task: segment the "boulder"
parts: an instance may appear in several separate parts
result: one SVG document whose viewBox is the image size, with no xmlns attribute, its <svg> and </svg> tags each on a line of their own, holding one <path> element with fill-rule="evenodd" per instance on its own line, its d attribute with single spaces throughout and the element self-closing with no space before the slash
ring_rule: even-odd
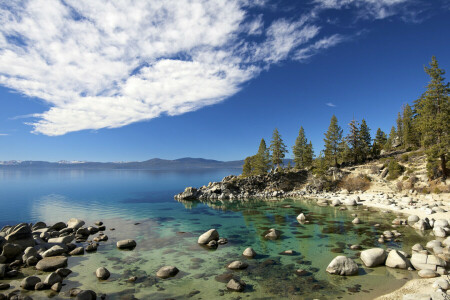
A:
<svg viewBox="0 0 450 300">
<path fill-rule="evenodd" d="M 75 238 L 75 236 L 73 235 L 69 235 L 67 236 L 52 238 L 51 237 L 48 241 L 48 243 L 53 244 L 51 243 L 58 244 L 67 244 L 72 242 Z"/>
<path fill-rule="evenodd" d="M 117 248 L 122 249 L 132 249 L 136 247 L 136 243 L 135 241 L 131 239 L 126 239 L 128 240 L 122 240 L 117 242 Z"/>
<path fill-rule="evenodd" d="M 54 285 L 55 283 L 62 282 L 63 280 L 63 279 L 60 275 L 55 272 L 52 272 L 45 278 L 44 283 L 45 285 L 50 287 Z"/>
<path fill-rule="evenodd" d="M 101 267 L 96 270 L 96 277 L 101 280 L 106 280 L 110 277 L 110 273 L 106 268 L 102 267 Z"/>
<path fill-rule="evenodd" d="M 374 248 L 362 251 L 360 257 L 364 264 L 368 267 L 373 267 L 381 265 L 383 265 L 386 259 L 387 255 L 385 250 L 381 248 Z"/>
<path fill-rule="evenodd" d="M 239 270 L 244 269 L 248 267 L 248 264 L 246 262 L 238 261 L 234 261 L 228 265 L 227 268 L 230 269 L 234 270 L 239 269 Z"/>
<path fill-rule="evenodd" d="M 430 228 L 430 225 L 424 220 L 420 219 L 420 220 L 413 224 L 412 227 L 418 230 L 424 231 Z"/>
<path fill-rule="evenodd" d="M 354 224 L 361 224 L 362 223 L 360 219 L 357 217 L 351 222 Z"/>
<path fill-rule="evenodd" d="M 215 229 L 211 229 L 201 235 L 198 239 L 198 244 L 207 244 L 211 241 L 213 240 L 217 241 L 219 238 L 219 234 L 217 230 Z"/>
<path fill-rule="evenodd" d="M 156 276 L 160 277 L 158 278 L 163 278 L 163 279 L 175 276 L 179 271 L 176 267 L 172 266 L 164 266 L 157 271 Z"/>
<path fill-rule="evenodd" d="M 331 206 L 335 206 L 334 207 L 338 206 L 342 204 L 340 200 L 338 199 L 333 199 L 331 203 Z"/>
<path fill-rule="evenodd" d="M 41 280 L 39 277 L 35 276 L 28 276 L 22 280 L 20 285 L 23 289 L 28 290 L 35 290 L 35 287 L 37 283 L 41 282 Z"/>
<path fill-rule="evenodd" d="M 2 253 L 0 254 L 10 260 L 13 259 L 18 256 L 22 253 L 22 247 L 16 244 L 9 243 L 5 243 L 7 244 L 4 244 Z"/>
<path fill-rule="evenodd" d="M 412 246 L 412 251 L 415 252 L 420 252 L 424 250 L 424 247 L 420 244 L 418 243 Z"/>
<path fill-rule="evenodd" d="M 25 223 L 21 223 L 8 229 L 6 233 L 7 234 L 5 238 L 9 243 L 13 243 L 18 245 L 22 247 L 24 249 L 28 247 L 32 247 L 36 244 L 35 243 L 32 233 L 32 230 L 29 224 Z"/>
<path fill-rule="evenodd" d="M 306 216 L 302 213 L 300 213 L 297 217 L 296 219 L 300 222 L 302 222 L 306 221 Z"/>
<path fill-rule="evenodd" d="M 433 230 L 433 234 L 437 237 L 441 237 L 443 238 L 447 236 L 447 234 L 445 230 L 441 227 L 437 226 L 434 226 Z"/>
<path fill-rule="evenodd" d="M 281 234 L 281 232 L 273 228 L 271 229 L 269 229 L 268 233 L 264 236 L 266 239 L 275 240 L 280 238 Z"/>
<path fill-rule="evenodd" d="M 55 245 L 41 254 L 41 255 L 44 259 L 45 257 L 58 256 L 66 252 L 67 250 L 67 249 L 62 247 L 58 245 Z"/>
<path fill-rule="evenodd" d="M 95 300 L 97 299 L 97 295 L 94 291 L 90 290 L 81 290 L 76 296 L 76 300 Z"/>
<path fill-rule="evenodd" d="M 446 238 L 442 243 L 445 247 L 450 247 L 450 236 Z"/>
<path fill-rule="evenodd" d="M 403 254 L 396 250 L 391 250 L 388 255 L 385 264 L 386 266 L 392 268 L 407 269 L 412 266 L 411 265 L 409 261 Z"/>
<path fill-rule="evenodd" d="M 408 224 L 412 224 L 420 220 L 420 218 L 416 215 L 410 215 L 407 220 L 408 222 Z"/>
<path fill-rule="evenodd" d="M 441 228 L 449 227 L 449 224 L 447 220 L 443 219 L 439 219 L 435 221 L 433 225 L 435 227 L 443 227 Z"/>
<path fill-rule="evenodd" d="M 327 272 L 331 274 L 342 275 L 340 276 L 347 275 L 354 275 L 358 273 L 358 265 L 350 258 L 343 256 L 336 256 L 330 263 L 326 269 Z"/>
<path fill-rule="evenodd" d="M 437 267 L 441 267 L 445 268 L 446 264 L 445 261 L 438 257 L 434 255 L 428 255 L 424 253 L 413 253 L 410 261 L 414 268 L 418 270 L 430 270 L 435 271 L 439 268 Z"/>
<path fill-rule="evenodd" d="M 450 287 L 450 285 L 447 279 L 443 278 L 439 278 L 433 283 L 432 287 L 435 289 L 441 289 L 445 291 L 449 289 Z"/>
<path fill-rule="evenodd" d="M 85 223 L 83 220 L 80 220 L 75 218 L 71 218 L 67 223 L 67 228 L 70 228 L 74 230 L 74 231 L 82 227 Z"/>
<path fill-rule="evenodd" d="M 435 271 L 427 269 L 423 269 L 425 270 L 420 270 L 418 273 L 419 276 L 423 278 L 433 278 L 438 276 L 438 275 Z"/>
<path fill-rule="evenodd" d="M 56 270 L 56 273 L 60 276 L 64 278 L 68 276 L 68 275 L 72 273 L 72 271 L 70 269 L 66 268 L 60 268 Z"/>
<path fill-rule="evenodd" d="M 349 206 L 357 206 L 357 201 L 353 198 L 348 198 L 344 200 L 344 205 Z"/>
<path fill-rule="evenodd" d="M 244 256 L 252 258 L 256 256 L 257 255 L 253 248 L 249 247 L 245 249 L 243 253 Z"/>
<path fill-rule="evenodd" d="M 69 255 L 74 256 L 79 255 L 83 255 L 84 253 L 84 248 L 82 247 L 78 247 L 76 248 L 70 252 L 69 251 Z"/>
<path fill-rule="evenodd" d="M 227 284 L 227 289 L 233 291 L 240 292 L 244 291 L 246 284 L 241 280 L 232 278 Z"/>
<path fill-rule="evenodd" d="M 43 271 L 47 272 L 54 271 L 60 268 L 63 268 L 67 266 L 67 257 L 61 256 L 54 256 L 52 257 L 46 257 L 39 261 L 36 266 L 37 269 Z"/>
<path fill-rule="evenodd" d="M 22 259 L 24 262 L 28 259 L 32 257 L 38 257 L 39 255 L 37 251 L 34 247 L 27 247 L 25 250 L 23 256 L 22 254 Z"/>
<path fill-rule="evenodd" d="M 59 231 L 67 227 L 67 225 L 63 222 L 59 222 L 53 225 L 49 228 L 49 231 Z"/>
<path fill-rule="evenodd" d="M 10 288 L 10 284 L 6 283 L 0 283 L 0 290 L 6 290 Z"/>
<path fill-rule="evenodd" d="M 55 283 L 55 284 L 51 286 L 51 290 L 58 293 L 60 292 L 62 288 L 62 283 L 60 282 L 59 282 Z"/>
</svg>

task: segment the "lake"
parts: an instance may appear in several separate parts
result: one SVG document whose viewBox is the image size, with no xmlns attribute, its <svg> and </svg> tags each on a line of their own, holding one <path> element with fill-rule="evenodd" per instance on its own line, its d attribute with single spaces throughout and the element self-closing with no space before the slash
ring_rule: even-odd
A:
<svg viewBox="0 0 450 300">
<path fill-rule="evenodd" d="M 357 207 L 342 212 L 339 208 L 318 206 L 312 201 L 287 199 L 263 202 L 255 201 L 221 203 L 177 202 L 172 197 L 188 186 L 206 185 L 211 181 L 219 181 L 226 175 L 239 173 L 239 170 L 161 171 L 121 170 L 0 170 L 0 225 L 42 221 L 51 224 L 75 217 L 86 221 L 88 226 L 99 220 L 104 222 L 109 240 L 101 243 L 96 253 L 87 253 L 83 256 L 69 258 L 69 268 L 74 272 L 64 281 L 65 285 L 58 297 L 66 299 L 70 288 L 77 287 L 107 294 L 110 299 L 131 299 L 131 294 L 140 299 L 235 299 L 239 296 L 249 299 L 370 299 L 398 288 L 417 274 L 411 272 L 383 267 L 375 268 L 363 268 L 356 252 L 349 245 L 358 244 L 364 248 L 387 247 L 404 250 L 410 253 L 411 245 L 431 238 L 421 236 L 409 227 L 400 227 L 396 229 L 407 237 L 381 245 L 376 241 L 383 230 L 392 230 L 390 224 L 395 214 L 373 212 Z M 344 277 L 327 274 L 324 269 L 336 255 L 345 255 L 353 258 L 360 266 L 359 275 Z M 207 249 L 197 244 L 198 235 L 213 227 L 229 241 L 215 250 Z M 165 265 L 174 265 L 181 271 L 176 277 L 164 280 L 155 277 L 156 270 Z M 237 276 L 248 284 L 243 294 L 227 291 L 226 284 L 232 276 Z M 119 251 L 115 246 L 117 240 L 135 238 L 138 246 L 132 251 Z M 95 270 L 102 265 L 112 273 L 110 280 L 100 282 L 94 277 Z M 250 266 L 240 271 L 227 270 L 226 265 L 235 260 L 245 260 Z M 274 241 L 264 239 L 264 232 L 271 228 L 282 231 L 282 238 Z M 51 291 L 29 292 L 34 299 L 45 299 L 53 295 Z M 243 258 L 242 251 L 250 246 L 259 254 L 253 259 Z M 295 218 L 301 212 L 308 214 L 309 224 L 300 224 Z M 359 225 L 351 224 L 354 212 L 364 222 Z M 24 275 L 35 274 L 36 270 L 22 269 Z M 130 276 L 138 276 L 137 282 L 126 282 Z M 284 250 L 294 250 L 294 255 L 282 255 Z M 296 275 L 298 269 L 306 270 L 305 276 Z M 20 280 L 9 282 L 15 287 L 19 286 Z"/>
</svg>

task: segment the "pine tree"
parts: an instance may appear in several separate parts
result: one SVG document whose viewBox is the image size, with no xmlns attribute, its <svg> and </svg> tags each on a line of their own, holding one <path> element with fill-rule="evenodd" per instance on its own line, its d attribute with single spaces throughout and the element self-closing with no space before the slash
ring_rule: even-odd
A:
<svg viewBox="0 0 450 300">
<path fill-rule="evenodd" d="M 244 161 L 242 176 L 244 176 L 246 177 L 251 175 L 252 173 L 252 157 L 246 157 Z"/>
<path fill-rule="evenodd" d="M 397 124 L 397 138 L 398 138 L 401 145 L 403 145 L 403 119 L 400 113 L 399 111 L 396 122 Z"/>
<path fill-rule="evenodd" d="M 270 149 L 272 153 L 272 162 L 274 167 L 279 167 L 280 164 L 282 164 L 286 153 L 288 152 L 284 143 L 277 129 L 276 127 L 273 133 Z"/>
<path fill-rule="evenodd" d="M 351 153 L 351 155 L 355 164 L 358 162 L 358 158 L 360 154 L 360 149 L 359 140 L 360 142 L 359 133 L 358 123 L 357 121 L 353 119 L 349 124 L 349 133 L 347 136 L 347 141 L 349 145 Z"/>
<path fill-rule="evenodd" d="M 303 154 L 303 163 L 304 167 L 311 167 L 313 162 L 314 156 L 313 146 L 311 142 L 311 140 L 307 145 Z"/>
<path fill-rule="evenodd" d="M 386 133 L 385 133 L 379 128 L 378 127 L 376 134 L 373 144 L 372 149 L 373 149 L 372 152 L 373 156 L 376 157 L 380 155 L 381 151 L 386 143 L 387 141 Z"/>
<path fill-rule="evenodd" d="M 403 108 L 403 114 L 402 112 L 403 117 L 402 119 L 403 141 L 405 148 L 412 147 L 410 146 L 415 146 L 417 143 L 415 128 L 413 122 L 414 122 L 413 117 L 413 112 L 409 104 L 406 104 Z"/>
<path fill-rule="evenodd" d="M 258 151 L 259 152 L 255 155 L 254 162 L 254 171 L 253 169 L 254 174 L 258 175 L 262 174 L 266 174 L 270 168 L 270 157 L 269 150 L 266 145 L 265 139 L 261 139 L 260 145 Z"/>
<path fill-rule="evenodd" d="M 306 139 L 303 127 L 301 127 L 299 131 L 299 134 L 295 142 L 295 145 L 292 147 L 293 151 L 295 166 L 296 168 L 300 168 L 304 167 L 303 157 L 306 150 L 307 144 L 307 139 Z"/>
<path fill-rule="evenodd" d="M 392 149 L 392 145 L 394 141 L 397 137 L 397 132 L 394 126 L 392 126 L 391 129 L 389 136 L 389 137 L 386 142 L 384 148 L 386 151 L 390 151 Z"/>
<path fill-rule="evenodd" d="M 325 159 L 323 151 L 321 151 L 319 155 L 314 161 L 314 166 L 313 173 L 318 176 L 320 177 L 324 177 L 328 169 L 326 159 Z"/>
<path fill-rule="evenodd" d="M 338 124 L 338 120 L 334 114 L 331 119 L 330 124 L 328 130 L 325 134 L 325 140 L 324 138 L 325 146 L 325 150 L 324 152 L 326 161 L 336 166 L 338 165 L 338 159 L 340 150 L 339 145 L 342 139 L 342 135 L 343 131 Z"/>
<path fill-rule="evenodd" d="M 351 151 L 349 147 L 346 139 L 342 139 L 341 143 L 339 145 L 339 160 L 341 164 L 345 164 L 349 162 L 352 158 L 351 153 Z"/>
<path fill-rule="evenodd" d="M 368 157 L 371 151 L 371 140 L 370 129 L 367 125 L 365 119 L 362 119 L 362 121 L 359 130 L 358 136 L 359 142 L 358 140 L 359 147 L 359 151 L 362 161 L 365 161 Z"/>
<path fill-rule="evenodd" d="M 450 82 L 445 83 L 444 70 L 439 68 L 436 58 L 433 56 L 429 67 L 425 67 L 425 71 L 430 77 L 430 82 L 428 83 L 426 92 L 419 99 L 415 101 L 415 110 L 417 113 L 417 127 L 421 134 L 422 144 L 426 149 L 428 164 L 429 176 L 432 178 L 437 176 L 435 171 L 438 164 L 437 160 L 440 159 L 440 170 L 444 181 L 447 177 L 446 161 L 450 151 L 450 106 L 449 102 L 450 94 Z"/>
</svg>

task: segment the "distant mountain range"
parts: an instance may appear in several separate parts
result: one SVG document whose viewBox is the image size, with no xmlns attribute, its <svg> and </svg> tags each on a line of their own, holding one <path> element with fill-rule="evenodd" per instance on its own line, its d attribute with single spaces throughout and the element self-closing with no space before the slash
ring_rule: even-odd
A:
<svg viewBox="0 0 450 300">
<path fill-rule="evenodd" d="M 97 162 L 75 161 L 61 161 L 57 162 L 37 161 L 0 161 L 0 169 L 111 169 L 162 170 L 175 170 L 198 169 L 238 169 L 242 168 L 244 161 L 242 160 L 230 161 L 222 161 L 199 158 L 191 158 L 187 157 L 173 160 L 169 160 L 156 158 L 144 161 L 136 162 Z M 291 161 L 290 159 L 286 159 L 285 164 Z"/>
</svg>

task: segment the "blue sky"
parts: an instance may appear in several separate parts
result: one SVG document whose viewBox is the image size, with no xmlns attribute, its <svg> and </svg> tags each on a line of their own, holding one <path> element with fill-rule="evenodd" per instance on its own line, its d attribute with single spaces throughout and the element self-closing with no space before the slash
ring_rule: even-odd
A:
<svg viewBox="0 0 450 300">
<path fill-rule="evenodd" d="M 423 68 L 435 54 L 442 68 L 450 72 L 450 1 L 390 0 L 327 0 L 289 1 L 197 0 L 195 5 L 184 0 L 140 2 L 139 7 L 113 1 L 67 1 L 48 7 L 48 1 L 34 0 L 0 5 L 0 160 L 48 160 L 133 161 L 157 157 L 171 159 L 190 156 L 226 160 L 241 159 L 256 152 L 260 139 L 270 140 L 273 129 L 277 127 L 290 149 L 302 125 L 317 152 L 323 147 L 323 136 L 334 113 L 345 131 L 353 116 L 358 120 L 365 118 L 374 135 L 378 126 L 388 133 L 402 105 L 415 99 L 423 92 L 428 80 Z"/>
</svg>

